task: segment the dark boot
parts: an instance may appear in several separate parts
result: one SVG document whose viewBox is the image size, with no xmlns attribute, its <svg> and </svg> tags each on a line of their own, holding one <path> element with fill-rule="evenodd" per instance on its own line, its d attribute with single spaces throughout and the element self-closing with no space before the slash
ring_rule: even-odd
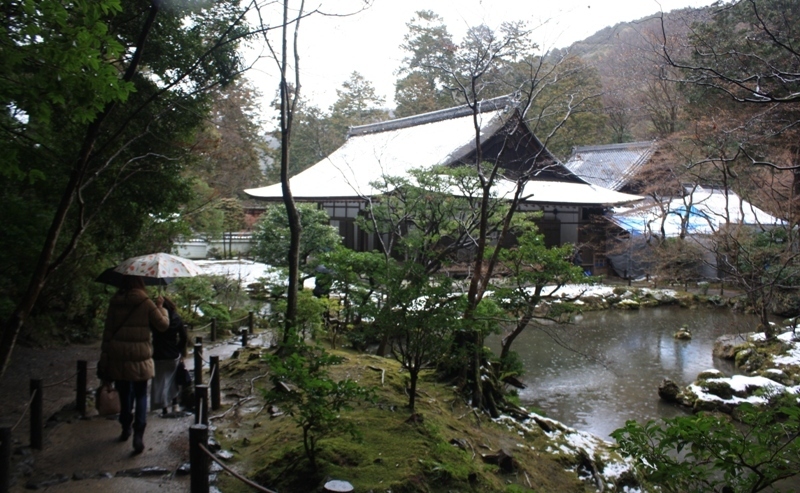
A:
<svg viewBox="0 0 800 493">
<path fill-rule="evenodd" d="M 143 436 L 145 428 L 143 427 L 140 429 L 134 429 L 133 440 L 133 444 L 134 454 L 138 454 L 142 453 L 145 447 L 143 441 Z"/>
<path fill-rule="evenodd" d="M 119 437 L 119 442 L 125 442 L 130 438 L 131 434 L 131 427 L 133 419 L 131 415 L 123 415 L 121 412 L 119 420 L 122 428 L 122 431 Z"/>
</svg>

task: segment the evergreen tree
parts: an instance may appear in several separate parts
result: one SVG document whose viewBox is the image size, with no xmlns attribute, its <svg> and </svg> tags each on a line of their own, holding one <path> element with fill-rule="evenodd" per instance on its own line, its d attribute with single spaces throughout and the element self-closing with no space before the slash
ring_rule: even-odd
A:
<svg viewBox="0 0 800 493">
<path fill-rule="evenodd" d="M 125 252 L 145 223 L 176 210 L 188 198 L 189 186 L 183 179 L 182 168 L 190 162 L 187 143 L 208 109 L 208 89 L 229 82 L 241 70 L 235 48 L 247 31 L 237 2 L 167 6 L 162 2 L 105 0 L 65 5 L 58 1 L 45 0 L 38 2 L 11 2 L 4 11 L 3 49 L 0 53 L 0 66 L 9 72 L 0 85 L 3 106 L 0 171 L 5 177 L 1 215 L 20 220 L 20 229 L 31 220 L 11 209 L 26 204 L 25 210 L 37 210 L 32 234 L 0 245 L 22 255 L 13 256 L 17 265 L 3 273 L 0 309 L 4 320 L 0 352 L 0 372 L 4 372 L 20 330 L 29 319 L 39 297 L 55 274 L 71 277 L 64 267 L 67 260 L 87 262 L 88 256 L 74 256 L 75 249 L 84 248 L 95 259 L 108 252 Z"/>
</svg>

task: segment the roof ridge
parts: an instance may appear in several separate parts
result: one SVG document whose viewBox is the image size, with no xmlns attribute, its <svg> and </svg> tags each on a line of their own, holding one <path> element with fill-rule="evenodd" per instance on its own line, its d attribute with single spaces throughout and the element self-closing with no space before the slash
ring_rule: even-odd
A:
<svg viewBox="0 0 800 493">
<path fill-rule="evenodd" d="M 464 105 L 411 116 L 364 125 L 351 127 L 348 133 L 347 137 L 376 133 L 404 128 L 451 119 L 458 118 L 473 114 L 473 108 L 467 104 Z M 511 95 L 508 95 L 490 99 L 478 101 L 478 113 L 482 113 L 492 111 L 505 109 L 509 107 L 517 107 L 518 101 Z"/>
<path fill-rule="evenodd" d="M 576 146 L 573 149 L 573 154 L 580 152 L 595 151 L 624 149 L 629 148 L 650 147 L 654 145 L 656 141 L 652 140 L 650 141 L 644 141 L 598 145 Z"/>
</svg>

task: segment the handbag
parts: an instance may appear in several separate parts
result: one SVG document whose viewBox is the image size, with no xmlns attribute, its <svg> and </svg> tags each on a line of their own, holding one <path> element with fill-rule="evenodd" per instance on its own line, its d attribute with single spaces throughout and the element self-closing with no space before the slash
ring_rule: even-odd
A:
<svg viewBox="0 0 800 493">
<path fill-rule="evenodd" d="M 118 391 L 109 384 L 104 384 L 97 389 L 95 395 L 95 405 L 99 415 L 104 416 L 118 414 L 121 408 Z"/>
<path fill-rule="evenodd" d="M 176 372 L 176 383 L 180 386 L 186 387 L 191 385 L 193 380 L 191 373 L 185 366 L 184 362 L 180 361 L 177 367 Z"/>
</svg>

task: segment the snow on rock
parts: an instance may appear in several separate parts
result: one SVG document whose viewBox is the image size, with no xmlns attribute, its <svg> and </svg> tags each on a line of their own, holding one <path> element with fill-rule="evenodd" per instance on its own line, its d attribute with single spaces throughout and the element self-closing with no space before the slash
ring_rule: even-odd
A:
<svg viewBox="0 0 800 493">
<path fill-rule="evenodd" d="M 511 417 L 504 415 L 494 421 L 503 424 L 511 428 L 516 428 L 522 432 L 522 436 L 543 433 L 547 436 L 549 443 L 544 452 L 571 458 L 577 465 L 587 459 L 593 462 L 598 470 L 599 478 L 593 478 L 582 475 L 576 466 L 567 469 L 577 473 L 583 480 L 601 480 L 609 491 L 614 491 L 614 486 L 622 476 L 635 476 L 633 459 L 619 455 L 614 449 L 615 445 L 595 435 L 569 427 L 558 421 L 530 412 L 529 418 L 523 421 L 518 421 Z M 633 493 L 642 491 L 634 487 L 626 487 L 625 491 Z"/>
<path fill-rule="evenodd" d="M 738 405 L 746 402 L 756 405 L 765 404 L 773 396 L 784 393 L 800 394 L 800 385 L 795 385 L 797 382 L 796 373 L 800 365 L 800 345 L 793 332 L 789 331 L 777 336 L 783 342 L 786 348 L 781 355 L 772 356 L 767 361 L 769 366 L 757 368 L 751 375 L 735 375 L 726 379 L 718 372 L 705 371 L 698 375 L 697 380 L 686 388 L 687 392 L 683 395 L 682 402 L 696 409 L 716 409 L 729 412 Z M 748 340 L 757 343 L 767 340 L 764 333 L 750 334 Z M 751 352 L 755 349 L 745 349 Z"/>
<path fill-rule="evenodd" d="M 778 339 L 791 346 L 783 355 L 774 357 L 773 362 L 778 365 L 787 366 L 791 365 L 800 366 L 800 344 L 797 340 L 794 331 L 788 331 L 778 336 Z"/>
</svg>

